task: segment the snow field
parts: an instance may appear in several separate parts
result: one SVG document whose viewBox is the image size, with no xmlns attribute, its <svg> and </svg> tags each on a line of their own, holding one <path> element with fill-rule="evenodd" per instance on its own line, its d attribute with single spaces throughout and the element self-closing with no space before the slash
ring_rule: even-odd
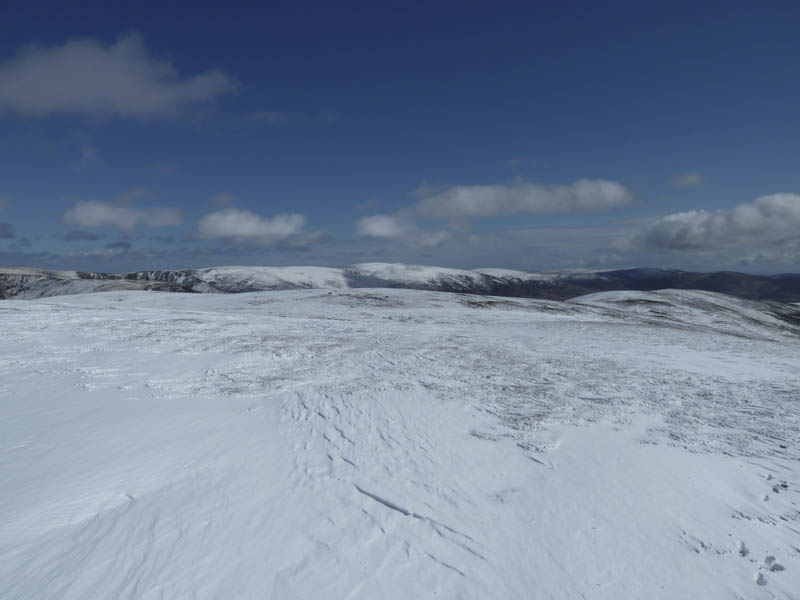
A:
<svg viewBox="0 0 800 600">
<path fill-rule="evenodd" d="M 800 587 L 800 511 L 798 371 L 798 337 L 758 306 L 710 294 L 663 291 L 643 298 L 664 303 L 655 307 L 609 293 L 567 303 L 487 298 L 405 290 L 303 290 L 220 296 L 118 292 L 27 302 L 0 302 L 0 482 L 0 598 L 692 598 L 797 598 Z"/>
</svg>

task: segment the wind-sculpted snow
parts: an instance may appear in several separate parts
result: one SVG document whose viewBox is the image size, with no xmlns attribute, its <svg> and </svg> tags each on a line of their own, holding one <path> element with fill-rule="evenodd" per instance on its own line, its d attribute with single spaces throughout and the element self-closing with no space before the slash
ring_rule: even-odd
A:
<svg viewBox="0 0 800 600">
<path fill-rule="evenodd" d="M 795 306 L 750 302 L 702 292 L 603 293 L 564 302 L 398 290 L 355 290 L 340 288 L 221 295 L 114 292 L 0 305 L 0 599 L 166 598 L 409 598 L 522 599 L 717 598 L 794 599 L 800 586 L 800 406 L 797 393 L 800 342 Z"/>
</svg>

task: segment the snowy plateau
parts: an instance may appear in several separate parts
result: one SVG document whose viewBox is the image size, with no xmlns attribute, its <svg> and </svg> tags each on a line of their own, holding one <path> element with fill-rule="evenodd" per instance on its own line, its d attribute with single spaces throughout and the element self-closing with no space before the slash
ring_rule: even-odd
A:
<svg viewBox="0 0 800 600">
<path fill-rule="evenodd" d="M 133 289 L 0 301 L 0 592 L 2 600 L 167 599 L 799 599 L 800 584 L 800 307 L 691 290 L 605 291 L 564 301 L 338 285 L 334 283 L 317 288 L 225 294 L 169 293 Z M 19 291 L 43 284 L 18 271 Z"/>
</svg>

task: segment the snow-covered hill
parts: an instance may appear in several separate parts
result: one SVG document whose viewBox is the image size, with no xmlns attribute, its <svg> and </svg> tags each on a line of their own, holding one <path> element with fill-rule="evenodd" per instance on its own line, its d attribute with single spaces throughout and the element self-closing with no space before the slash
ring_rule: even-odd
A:
<svg viewBox="0 0 800 600">
<path fill-rule="evenodd" d="M 12 268 L 0 268 L 0 299 L 14 298 L 23 299 L 33 299 L 76 294 L 99 292 L 129 290 L 185 291 L 194 291 L 186 287 L 169 282 L 141 280 L 143 281 L 127 280 L 120 276 L 72 271 L 57 271 L 18 267 Z"/>
<path fill-rule="evenodd" d="M 650 291 L 669 288 L 713 291 L 745 298 L 794 302 L 800 299 L 800 275 L 757 276 L 726 272 L 702 274 L 666 269 L 633 269 L 610 271 L 575 270 L 549 273 L 533 273 L 503 269 L 484 269 L 468 270 L 389 263 L 363 263 L 342 269 L 319 267 L 224 267 L 182 270 L 156 270 L 119 274 L 91 273 L 68 271 L 50 271 L 26 268 L 0 268 L 0 298 L 32 298 L 117 289 L 147 289 L 209 293 L 227 293 L 310 288 L 400 288 L 532 298 L 567 299 L 599 291 L 628 290 Z"/>
<path fill-rule="evenodd" d="M 797 397 L 800 341 L 795 306 L 743 301 L 704 292 L 601 293 L 564 302 L 398 290 L 356 290 L 341 287 L 227 295 L 114 292 L 0 304 L 0 599 L 308 598 L 609 599 L 629 598 L 796 599 L 800 584 L 800 401 Z M 334 272 L 312 271 L 305 282 L 336 281 Z M 225 280 L 225 269 L 203 275 L 209 283 Z M 377 267 L 364 273 L 384 277 Z"/>
</svg>

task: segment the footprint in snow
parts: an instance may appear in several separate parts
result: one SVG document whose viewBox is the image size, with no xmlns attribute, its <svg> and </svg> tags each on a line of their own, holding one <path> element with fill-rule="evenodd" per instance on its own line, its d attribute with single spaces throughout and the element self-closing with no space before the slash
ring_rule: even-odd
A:
<svg viewBox="0 0 800 600">
<path fill-rule="evenodd" d="M 777 572 L 785 570 L 784 566 L 777 562 L 775 556 L 769 555 L 764 558 L 763 568 L 771 572 Z"/>
<path fill-rule="evenodd" d="M 737 550 L 739 555 L 743 557 L 747 556 L 749 554 L 749 550 L 746 545 L 741 539 L 737 543 Z"/>
</svg>

